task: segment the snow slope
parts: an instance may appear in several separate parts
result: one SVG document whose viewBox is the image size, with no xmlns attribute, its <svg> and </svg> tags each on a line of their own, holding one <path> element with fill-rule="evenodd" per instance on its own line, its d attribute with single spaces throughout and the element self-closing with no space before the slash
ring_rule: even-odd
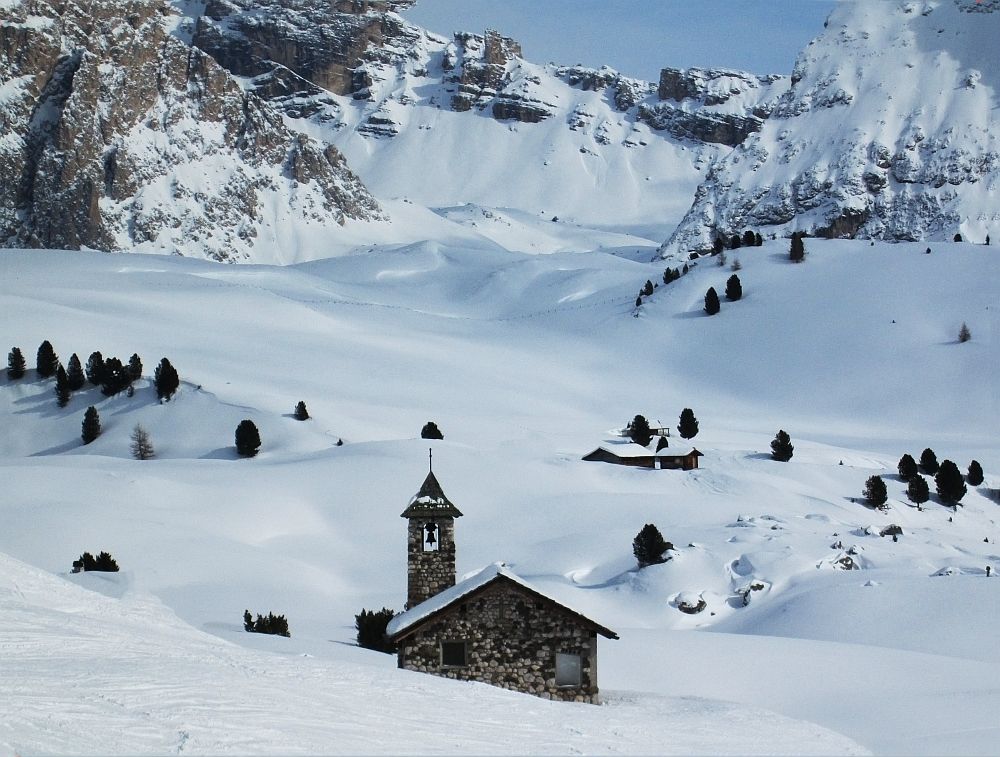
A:
<svg viewBox="0 0 1000 757">
<path fill-rule="evenodd" d="M 806 262 L 792 266 L 780 241 L 739 253 L 745 297 L 711 318 L 700 312 L 704 292 L 732 274 L 708 258 L 634 308 L 636 290 L 663 267 L 611 252 L 512 254 L 462 225 L 464 242 L 393 245 L 290 267 L 226 266 L 176 257 L 25 251 L 0 253 L 0 340 L 21 347 L 31 364 L 37 343 L 50 338 L 59 354 L 141 355 L 147 368 L 134 397 L 105 398 L 91 387 L 57 408 L 49 381 L 0 377 L 1 560 L 0 602 L 15 620 L 0 630 L 0 646 L 36 652 L 3 655 L 4 710 L 18 713 L 0 739 L 10 750 L 156 752 L 177 749 L 211 752 L 770 752 L 989 753 L 995 750 L 999 658 L 987 640 L 997 618 L 996 581 L 999 504 L 972 486 L 956 513 L 933 500 L 917 512 L 893 474 L 899 455 L 929 446 L 964 469 L 974 457 L 997 488 L 997 297 L 988 285 L 1000 273 L 993 248 L 970 244 L 892 245 L 808 240 Z M 622 639 L 600 643 L 603 708 L 563 705 L 396 671 L 393 658 L 353 648 L 353 615 L 363 607 L 401 607 L 405 590 L 405 525 L 399 515 L 424 478 L 428 443 L 415 437 L 426 420 L 435 420 L 447 438 L 434 444 L 435 474 L 465 516 L 457 524 L 459 576 L 501 559 L 532 584 L 614 630 Z M 670 427 L 683 407 L 695 409 L 703 468 L 690 473 L 628 469 L 579 459 L 638 411 Z M 636 572 L 630 541 L 650 521 L 677 547 L 670 562 Z M 106 548 L 125 570 L 109 584 L 94 576 L 71 578 L 100 596 L 70 587 L 64 578 L 73 558 Z M 244 634 L 240 616 L 247 609 L 288 615 L 290 640 Z M 173 401 L 158 404 L 147 377 L 166 354 L 184 381 Z M 232 432 L 242 418 L 253 418 L 264 441 L 256 459 L 236 459 Z M 854 501 L 870 474 L 884 475 L 891 499 L 884 513 Z M 149 429 L 158 457 L 141 463 L 128 457 L 128 435 L 137 422 Z M 782 465 L 765 454 L 778 427 L 792 434 L 795 457 Z M 78 442 L 83 410 L 94 404 L 105 431 L 91 446 Z M 706 611 L 688 616 L 675 607 L 682 594 L 704 598 Z M 897 543 L 876 534 L 890 522 L 904 529 Z M 303 424 L 290 416 L 299 399 L 314 417 Z M 956 343 L 963 320 L 973 341 Z M 847 554 L 860 570 L 836 569 Z M 548 221 L 553 236 L 572 226 Z"/>
</svg>

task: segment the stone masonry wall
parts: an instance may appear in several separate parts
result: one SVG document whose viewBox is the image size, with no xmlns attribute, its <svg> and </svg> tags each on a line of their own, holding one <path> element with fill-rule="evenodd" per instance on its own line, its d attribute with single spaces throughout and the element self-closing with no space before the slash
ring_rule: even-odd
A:
<svg viewBox="0 0 1000 757">
<path fill-rule="evenodd" d="M 597 703 L 596 633 L 571 615 L 512 584 L 500 582 L 464 603 L 457 603 L 443 616 L 401 641 L 398 656 L 400 667 L 459 680 L 472 680 L 556 700 Z M 581 685 L 577 687 L 555 686 L 555 653 L 580 654 L 582 664 Z M 441 641 L 467 641 L 467 666 L 458 668 L 441 666 Z"/>
<path fill-rule="evenodd" d="M 408 522 L 408 587 L 406 609 L 410 608 L 456 584 L 456 552 L 454 534 L 454 519 L 410 518 Z M 429 522 L 434 522 L 438 527 L 439 546 L 437 551 L 423 551 L 424 525 Z"/>
</svg>

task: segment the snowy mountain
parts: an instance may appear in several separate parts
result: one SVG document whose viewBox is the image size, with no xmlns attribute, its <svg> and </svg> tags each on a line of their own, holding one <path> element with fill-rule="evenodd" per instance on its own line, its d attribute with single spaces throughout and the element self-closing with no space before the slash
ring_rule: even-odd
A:
<svg viewBox="0 0 1000 757">
<path fill-rule="evenodd" d="M 1000 226 L 1000 213 L 993 198 L 1000 184 L 1000 138 L 995 127 L 1000 77 L 995 44 L 1000 35 L 1000 3 L 995 0 L 926 0 L 922 1 L 843 3 L 829 17 L 824 32 L 799 55 L 789 87 L 760 130 L 713 166 L 697 190 L 694 203 L 674 233 L 661 248 L 661 254 L 711 249 L 715 234 L 731 235 L 749 228 L 783 236 L 797 230 L 820 236 L 870 238 L 892 240 L 950 239 L 956 232 L 978 241 Z"/>
<path fill-rule="evenodd" d="M 376 220 L 382 217 L 379 205 L 350 170 L 337 150 L 288 129 L 277 114 L 255 96 L 245 94 L 236 81 L 210 57 L 170 34 L 177 20 L 161 0 L 130 2 L 127 15 L 115 2 L 58 3 L 47 0 L 4 0 L 0 8 L 0 132 L 0 170 L 6 179 L 0 186 L 0 238 L 7 245 L 115 250 L 133 249 L 203 256 L 221 260 L 288 261 L 299 238 L 311 228 L 315 234 L 335 234 L 347 219 Z"/>
</svg>

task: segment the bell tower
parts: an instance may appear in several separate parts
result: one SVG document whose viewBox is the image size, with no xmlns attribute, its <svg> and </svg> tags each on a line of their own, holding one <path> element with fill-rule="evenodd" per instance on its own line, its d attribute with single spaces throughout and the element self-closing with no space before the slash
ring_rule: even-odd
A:
<svg viewBox="0 0 1000 757">
<path fill-rule="evenodd" d="M 456 584 L 456 556 L 454 519 L 463 515 L 446 497 L 430 466 L 430 470 L 422 485 L 401 515 L 408 520 L 408 581 L 406 609 L 410 608 Z"/>
</svg>

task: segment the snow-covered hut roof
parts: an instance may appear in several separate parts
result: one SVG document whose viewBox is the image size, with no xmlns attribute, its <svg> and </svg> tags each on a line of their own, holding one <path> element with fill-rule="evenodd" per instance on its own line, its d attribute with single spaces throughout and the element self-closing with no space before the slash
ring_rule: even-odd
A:
<svg viewBox="0 0 1000 757">
<path fill-rule="evenodd" d="M 400 516 L 404 518 L 446 516 L 459 518 L 463 515 L 458 509 L 445 495 L 433 472 L 429 472 L 420 489 L 411 499 L 408 506 Z"/>
<path fill-rule="evenodd" d="M 497 581 L 508 581 L 557 606 L 576 617 L 607 638 L 618 639 L 617 633 L 591 620 L 578 611 L 542 592 L 511 571 L 503 562 L 497 562 L 472 575 L 464 580 L 417 605 L 392 619 L 387 626 L 386 632 L 389 637 L 395 638 L 423 623 L 457 602 Z"/>
<path fill-rule="evenodd" d="M 672 455 L 673 453 L 667 447 L 657 453 L 654 446 L 646 447 L 626 439 L 605 439 L 597 449 L 601 449 L 614 455 L 621 458 L 634 458 L 655 456 Z"/>
</svg>

